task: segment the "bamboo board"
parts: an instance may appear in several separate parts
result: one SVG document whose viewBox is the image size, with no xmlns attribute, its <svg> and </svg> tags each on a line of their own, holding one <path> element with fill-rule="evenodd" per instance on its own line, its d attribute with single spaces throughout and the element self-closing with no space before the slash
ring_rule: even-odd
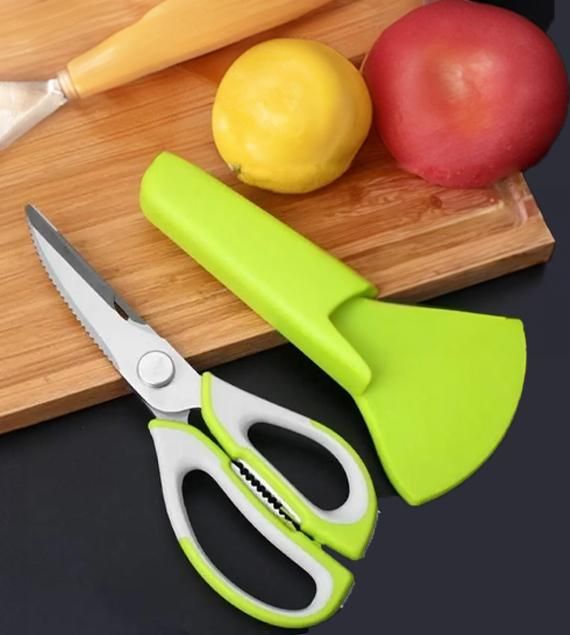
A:
<svg viewBox="0 0 570 635">
<path fill-rule="evenodd" d="M 278 344 L 282 339 L 268 326 L 147 223 L 137 207 L 139 178 L 154 156 L 166 148 L 207 169 L 346 262 L 378 285 L 383 296 L 415 300 L 427 298 L 547 260 L 554 241 L 524 180 L 519 174 L 492 189 L 469 191 L 443 190 L 400 171 L 372 135 L 346 177 L 321 191 L 306 196 L 280 196 L 236 184 L 212 146 L 209 120 L 217 82 L 233 59 L 255 41 L 275 35 L 309 37 L 324 41 L 358 62 L 382 29 L 421 0 L 336 0 L 321 9 L 279 29 L 84 102 L 67 106 L 0 155 L 0 288 L 4 302 L 0 318 L 0 431 L 25 426 L 126 393 L 127 387 L 83 331 L 49 283 L 34 254 L 24 221 L 23 206 L 28 200 L 38 205 L 126 300 L 200 369 Z M 53 75 L 70 58 L 141 15 L 154 2 L 119 0 L 3 0 L 0 10 L 0 76 L 4 79 L 42 79 Z"/>
</svg>

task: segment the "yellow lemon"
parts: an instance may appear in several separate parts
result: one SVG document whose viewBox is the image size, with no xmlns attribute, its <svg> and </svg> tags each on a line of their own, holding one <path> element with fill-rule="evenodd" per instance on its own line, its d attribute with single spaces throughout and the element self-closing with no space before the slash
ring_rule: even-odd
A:
<svg viewBox="0 0 570 635">
<path fill-rule="evenodd" d="M 221 156 L 243 182 L 277 192 L 298 193 L 311 191 L 329 183 L 345 172 L 368 134 L 372 117 L 371 99 L 363 79 L 355 67 L 337 51 L 319 42 L 299 39 L 273 39 L 254 46 L 239 57 L 228 70 L 219 85 L 212 112 L 212 125 L 215 144 Z"/>
</svg>

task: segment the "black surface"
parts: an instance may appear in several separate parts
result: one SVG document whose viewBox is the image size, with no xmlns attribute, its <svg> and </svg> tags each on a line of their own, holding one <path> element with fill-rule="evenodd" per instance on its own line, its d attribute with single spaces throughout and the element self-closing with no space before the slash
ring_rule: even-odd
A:
<svg viewBox="0 0 570 635">
<path fill-rule="evenodd" d="M 568 208 L 570 131 L 569 125 L 546 160 L 527 175 L 559 244 L 550 264 L 442 298 L 437 305 L 523 317 L 528 335 L 528 375 L 524 395 L 513 427 L 493 457 L 468 482 L 444 497 L 420 508 L 410 508 L 394 495 L 380 469 L 360 416 L 346 395 L 297 351 L 287 346 L 215 369 L 222 378 L 327 423 L 346 437 L 362 455 L 371 470 L 381 498 L 382 518 L 366 560 L 351 565 L 358 583 L 346 607 L 334 619 L 311 632 L 331 634 L 362 633 L 463 635 L 473 633 L 562 633 L 567 629 L 568 573 L 570 562 L 568 547 L 568 408 L 570 346 L 569 329 L 570 217 Z M 213 593 L 190 568 L 174 540 L 163 509 L 153 447 L 146 427 L 147 411 L 134 397 L 128 397 L 0 438 L 0 634 L 116 635 L 255 634 L 279 632 L 236 612 Z M 223 569 L 268 599 L 297 607 L 310 592 L 310 584 L 254 536 L 204 478 L 190 478 L 184 487 L 199 537 Z M 328 495 L 323 482 L 309 480 L 305 453 L 284 452 L 285 446 L 263 439 L 259 442 L 273 447 L 274 458 L 317 498 Z M 551 33 L 569 60 L 568 34 L 570 7 L 560 0 Z M 344 486 L 329 462 L 322 467 L 337 494 Z M 524 3 L 548 20 L 549 2 Z"/>
</svg>

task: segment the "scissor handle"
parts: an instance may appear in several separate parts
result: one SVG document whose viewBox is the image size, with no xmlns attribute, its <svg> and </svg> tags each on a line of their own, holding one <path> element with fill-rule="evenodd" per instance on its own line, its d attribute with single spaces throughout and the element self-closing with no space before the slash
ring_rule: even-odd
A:
<svg viewBox="0 0 570 635">
<path fill-rule="evenodd" d="M 248 490 L 234 470 L 231 459 L 200 431 L 190 425 L 154 419 L 149 425 L 157 454 L 164 500 L 171 525 L 186 556 L 205 581 L 221 596 L 242 611 L 262 621 L 282 627 L 307 628 L 328 618 L 341 607 L 353 584 L 352 574 L 301 532 L 289 527 L 275 516 Z M 200 470 L 209 474 L 241 513 L 265 538 L 311 576 L 315 584 L 316 592 L 311 602 L 304 609 L 294 610 L 278 608 L 259 600 L 238 587 L 215 566 L 202 549 L 193 530 L 183 500 L 182 485 L 185 474 L 194 470 Z"/>
<path fill-rule="evenodd" d="M 298 517 L 301 529 L 320 543 L 325 544 L 350 559 L 357 559 L 363 556 L 373 534 L 377 518 L 377 501 L 372 482 L 364 463 L 350 445 L 332 430 L 299 414 L 240 389 L 208 373 L 203 373 L 201 394 L 203 417 L 213 435 L 231 458 L 235 461 L 241 461 L 251 468 Z M 258 422 L 271 424 L 306 437 L 317 443 L 333 455 L 344 470 L 349 486 L 348 497 L 340 507 L 332 510 L 323 510 L 310 501 L 252 445 L 248 437 L 249 427 Z"/>
</svg>

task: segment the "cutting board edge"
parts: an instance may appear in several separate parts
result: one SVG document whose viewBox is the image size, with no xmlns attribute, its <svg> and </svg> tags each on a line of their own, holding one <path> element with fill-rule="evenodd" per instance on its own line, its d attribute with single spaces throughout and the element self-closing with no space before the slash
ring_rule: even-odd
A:
<svg viewBox="0 0 570 635">
<path fill-rule="evenodd" d="M 467 266 L 443 273 L 438 276 L 432 274 L 424 281 L 408 286 L 403 285 L 380 294 L 380 298 L 410 302 L 419 302 L 428 300 L 484 282 L 528 268 L 547 263 L 553 255 L 556 245 L 556 241 L 541 212 L 537 209 L 537 214 L 528 219 L 520 226 L 500 233 L 500 240 L 508 244 L 508 236 L 518 239 L 521 248 L 506 249 L 501 252 L 492 249 L 489 256 L 471 260 Z M 488 239 L 484 238 L 469 245 L 469 250 L 474 254 L 485 251 L 481 248 Z"/>
<path fill-rule="evenodd" d="M 552 256 L 555 246 L 555 240 L 539 243 L 528 249 L 523 251 L 506 255 L 499 260 L 494 260 L 490 263 L 483 263 L 436 278 L 430 280 L 409 289 L 404 289 L 381 296 L 385 299 L 412 302 L 420 302 L 430 300 L 453 292 L 458 291 L 520 271 L 537 266 L 546 264 Z M 489 270 L 489 264 L 493 265 L 493 270 Z"/>
</svg>

